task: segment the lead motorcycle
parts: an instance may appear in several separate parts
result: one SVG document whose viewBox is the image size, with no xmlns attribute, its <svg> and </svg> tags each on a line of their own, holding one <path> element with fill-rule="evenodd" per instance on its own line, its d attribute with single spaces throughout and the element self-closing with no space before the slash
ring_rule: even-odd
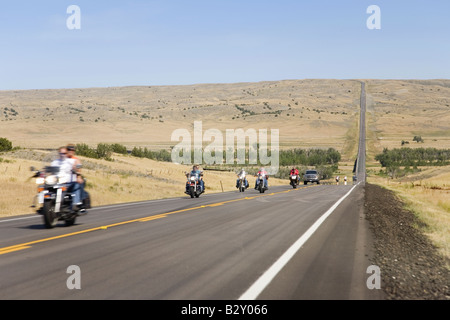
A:
<svg viewBox="0 0 450 320">
<path fill-rule="evenodd" d="M 75 222 L 76 218 L 87 213 L 85 209 L 91 209 L 90 200 L 90 195 L 85 190 L 85 197 L 83 200 L 83 205 L 84 209 L 71 210 L 74 196 L 69 190 L 69 182 L 64 180 L 64 178 L 58 177 L 59 167 L 46 166 L 43 170 L 36 171 L 34 167 L 29 168 L 36 173 L 31 177 L 36 179 L 36 183 L 38 187 L 38 193 L 34 200 L 32 207 L 36 207 L 36 199 L 40 207 L 35 211 L 39 214 L 43 216 L 43 220 L 46 228 L 51 228 L 55 227 L 58 221 L 64 221 L 66 226 L 72 226 Z"/>
</svg>

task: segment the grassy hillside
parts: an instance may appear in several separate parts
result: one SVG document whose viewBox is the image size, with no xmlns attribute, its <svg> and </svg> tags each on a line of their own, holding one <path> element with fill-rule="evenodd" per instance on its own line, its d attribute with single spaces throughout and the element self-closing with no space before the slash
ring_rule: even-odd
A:
<svg viewBox="0 0 450 320">
<path fill-rule="evenodd" d="M 368 146 L 368 156 L 372 161 L 375 154 L 382 152 L 383 148 L 400 148 L 402 140 L 406 142 L 403 147 L 432 147 L 440 149 L 450 148 L 450 80 L 367 80 L 366 85 L 367 96 Z M 423 143 L 413 141 L 414 136 L 422 136 Z"/>
<path fill-rule="evenodd" d="M 0 137 L 6 137 L 17 146 L 36 148 L 53 148 L 69 143 L 86 143 L 93 146 L 100 142 L 125 144 L 130 149 L 135 146 L 147 147 L 151 149 L 172 146 L 178 143 L 170 141 L 173 130 L 184 128 L 192 131 L 194 120 L 203 121 L 203 131 L 213 128 L 223 132 L 227 129 L 279 129 L 281 147 L 333 147 L 352 159 L 356 153 L 354 146 L 359 110 L 360 83 L 356 81 L 326 80 L 289 80 L 287 81 L 226 84 L 203 84 L 187 86 L 168 86 L 100 88 L 56 90 L 6 91 L 0 92 Z"/>
</svg>

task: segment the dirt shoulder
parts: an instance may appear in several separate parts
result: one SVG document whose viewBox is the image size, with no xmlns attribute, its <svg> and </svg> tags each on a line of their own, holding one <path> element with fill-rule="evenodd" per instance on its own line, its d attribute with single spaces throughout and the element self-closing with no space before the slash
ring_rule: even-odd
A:
<svg viewBox="0 0 450 320">
<path fill-rule="evenodd" d="M 374 252 L 373 263 L 381 268 L 382 288 L 389 300 L 450 300 L 450 271 L 445 266 L 445 259 L 438 254 L 436 248 L 431 242 L 420 230 L 425 226 L 412 212 L 405 210 L 402 202 L 393 192 L 373 184 L 365 184 L 365 210 L 374 238 Z"/>
</svg>

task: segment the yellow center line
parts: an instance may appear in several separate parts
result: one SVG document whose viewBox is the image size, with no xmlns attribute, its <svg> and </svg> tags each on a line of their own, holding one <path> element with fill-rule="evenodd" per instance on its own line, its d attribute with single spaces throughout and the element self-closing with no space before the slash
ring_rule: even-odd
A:
<svg viewBox="0 0 450 320">
<path fill-rule="evenodd" d="M 177 210 L 157 215 L 150 216 L 111 224 L 107 225 L 74 232 L 52 237 L 41 239 L 36 240 L 24 243 L 10 246 L 2 248 L 0 248 L 0 255 L 25 249 L 30 248 L 32 245 L 73 236 L 87 233 L 102 230 L 106 230 L 109 228 L 132 223 L 137 222 L 144 222 L 164 218 L 171 214 L 179 213 L 183 212 L 196 210 L 208 207 L 215 207 L 234 202 L 245 200 L 251 200 L 259 197 L 276 195 L 279 194 L 286 193 L 297 190 L 307 188 L 307 187 L 296 189 L 291 189 L 286 191 L 282 191 L 269 194 L 263 194 L 250 197 L 241 198 L 224 201 L 207 205 L 204 205 L 190 208 Z"/>
<path fill-rule="evenodd" d="M 5 248 L 0 250 L 0 255 L 8 253 L 25 249 L 30 248 L 30 246 L 22 246 L 18 245 L 20 246 L 14 246 Z"/>
</svg>

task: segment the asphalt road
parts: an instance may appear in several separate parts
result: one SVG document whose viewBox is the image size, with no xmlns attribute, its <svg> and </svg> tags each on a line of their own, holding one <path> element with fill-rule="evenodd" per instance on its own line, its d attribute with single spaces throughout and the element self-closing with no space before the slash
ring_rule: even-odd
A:
<svg viewBox="0 0 450 320">
<path fill-rule="evenodd" d="M 262 195 L 251 189 L 244 194 L 237 192 L 206 195 L 198 199 L 183 198 L 93 209 L 88 215 L 78 219 L 77 225 L 70 227 L 59 226 L 51 230 L 43 229 L 41 217 L 0 220 L 0 299 L 229 299 L 239 299 L 276 260 L 281 256 L 331 207 L 354 186 L 310 185 L 295 190 L 288 186 L 274 188 Z M 365 282 L 368 276 L 365 272 L 370 262 L 365 261 L 366 241 L 360 209 L 361 196 L 360 185 L 354 190 L 325 221 L 306 244 L 260 294 L 265 299 L 320 299 L 325 298 L 350 299 L 368 298 L 373 291 L 367 289 Z M 69 290 L 66 283 L 70 275 L 66 269 L 73 264 L 80 268 L 81 290 Z"/>
<path fill-rule="evenodd" d="M 365 83 L 361 81 L 360 109 L 360 126 L 358 148 L 358 152 L 356 172 L 357 177 L 358 181 L 365 183 L 366 175 L 366 170 L 365 166 L 366 158 L 366 117 L 365 119 L 366 111 L 366 100 Z"/>
<path fill-rule="evenodd" d="M 86 216 L 78 218 L 76 225 L 69 227 L 59 226 L 50 230 L 44 229 L 41 217 L 36 215 L 0 219 L 0 299 L 126 299 L 141 300 L 242 300 L 371 299 L 383 298 L 380 290 L 369 289 L 366 282 L 371 274 L 367 273 L 371 255 L 371 236 L 363 213 L 364 181 L 363 164 L 358 163 L 358 185 L 308 185 L 293 189 L 289 185 L 272 188 L 262 195 L 251 188 L 244 193 L 234 192 L 202 195 L 199 199 L 180 198 L 94 208 Z M 77 266 L 79 278 L 74 282 L 69 266 Z M 365 154 L 365 143 L 360 143 L 360 158 Z M 79 283 L 81 288 L 70 289 L 70 283 Z"/>
</svg>

